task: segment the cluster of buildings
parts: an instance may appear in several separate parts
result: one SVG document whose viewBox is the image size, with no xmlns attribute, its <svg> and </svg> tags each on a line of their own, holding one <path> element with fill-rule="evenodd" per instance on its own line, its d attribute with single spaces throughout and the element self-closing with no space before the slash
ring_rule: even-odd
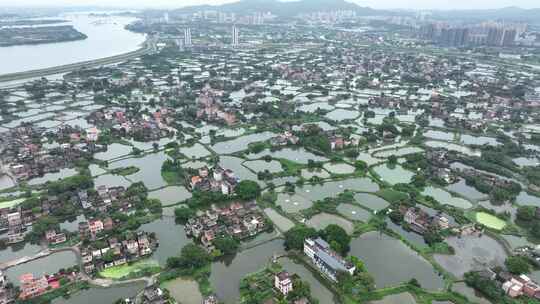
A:
<svg viewBox="0 0 540 304">
<path fill-rule="evenodd" d="M 24 238 L 30 226 L 37 220 L 43 217 L 51 214 L 56 210 L 63 208 L 67 204 L 80 205 L 83 209 L 99 212 L 107 212 L 113 203 L 117 205 L 120 211 L 129 214 L 135 201 L 141 199 L 137 196 L 126 196 L 126 191 L 124 187 L 114 187 L 108 188 L 104 186 L 100 186 L 90 197 L 87 190 L 82 190 L 70 192 L 62 199 L 56 195 L 52 195 L 42 196 L 31 204 L 26 205 L 24 204 L 13 207 L 9 207 L 0 209 L 0 231 L 7 232 L 4 241 L 8 244 L 12 244 L 24 241 Z M 97 219 L 86 222 L 79 222 L 79 233 L 82 238 L 94 239 L 99 232 L 112 229 L 113 223 L 109 216 L 102 220 Z M 49 230 L 44 236 L 45 240 L 50 244 L 59 244 L 64 242 L 68 239 L 65 233 L 55 230 Z"/>
<path fill-rule="evenodd" d="M 229 169 L 224 169 L 220 166 L 216 166 L 210 170 L 207 166 L 199 169 L 198 171 L 198 175 L 190 176 L 187 182 L 188 188 L 194 191 L 203 191 L 220 192 L 225 195 L 233 194 L 238 183 L 239 179 L 235 176 L 233 171 Z"/>
<path fill-rule="evenodd" d="M 86 273 L 91 273 L 115 266 L 123 265 L 130 262 L 134 262 L 144 257 L 151 255 L 157 246 L 157 240 L 150 234 L 143 232 L 138 232 L 123 240 L 113 237 L 108 237 L 105 242 L 95 242 L 89 245 L 80 248 L 81 258 L 84 265 L 84 269 Z M 106 245 L 103 248 L 101 245 Z M 98 243 L 100 245 L 96 247 Z"/>
<path fill-rule="evenodd" d="M 536 299 L 540 300 L 540 286 L 535 282 L 531 280 L 528 276 L 524 275 L 518 276 L 512 276 L 508 277 L 506 281 L 502 284 L 502 288 L 507 295 L 514 298 L 521 296 L 525 296 Z"/>
<path fill-rule="evenodd" d="M 423 39 L 433 41 L 445 46 L 483 45 L 488 46 L 494 46 L 507 47 L 515 45 L 519 36 L 526 31 L 527 27 L 525 24 L 510 24 L 489 22 L 477 25 L 465 26 L 453 26 L 443 23 L 429 23 L 420 27 L 419 36 Z"/>
<path fill-rule="evenodd" d="M 300 139 L 291 132 L 289 131 L 285 131 L 284 133 L 277 135 L 277 136 L 270 139 L 270 143 L 273 147 L 277 147 L 291 145 L 297 145 Z"/>
<path fill-rule="evenodd" d="M 331 249 L 329 244 L 321 238 L 309 238 L 304 241 L 304 254 L 310 258 L 314 265 L 316 265 L 320 271 L 334 281 L 337 282 L 337 276 L 340 271 L 354 275 L 356 268 L 354 265 L 347 261 L 337 253 Z"/>
<path fill-rule="evenodd" d="M 408 224 L 411 230 L 412 230 L 419 234 L 425 234 L 429 230 L 441 230 L 447 229 L 450 227 L 448 218 L 439 213 L 433 216 L 428 214 L 420 208 L 403 206 L 401 205 L 399 211 L 403 216 L 404 222 Z"/>
<path fill-rule="evenodd" d="M 36 177 L 40 177 L 48 173 L 58 172 L 61 168 L 73 167 L 77 160 L 90 158 L 93 153 L 99 152 L 104 150 L 103 146 L 96 145 L 89 137 L 82 137 L 83 131 L 69 126 L 65 126 L 52 131 L 28 126 L 23 126 L 0 133 L 0 143 L 2 143 L 2 161 L 4 165 L 3 170 L 12 178 L 17 181 L 26 181 Z M 58 139 L 61 143 L 50 145 L 48 143 L 49 139 Z M 35 138 L 39 138 L 38 142 Z"/>
<path fill-rule="evenodd" d="M 7 236 L 2 240 L 7 244 L 13 244 L 23 242 L 27 231 L 27 227 L 31 225 L 32 221 L 27 220 L 27 222 L 23 221 L 22 212 L 19 210 L 12 212 L 9 208 L 5 208 L 7 209 L 0 210 L 0 231 L 7 231 Z"/>
<path fill-rule="evenodd" d="M 14 297 L 14 292 L 13 288 L 10 287 L 9 282 L 7 277 L 1 269 L 0 271 L 0 303 L 3 304 L 11 303 L 13 301 Z"/>
<path fill-rule="evenodd" d="M 111 231 L 114 227 L 114 221 L 109 217 L 105 217 L 101 219 L 97 218 L 91 219 L 87 221 L 82 221 L 78 223 L 78 231 L 79 235 L 82 240 L 94 240 L 102 238 L 102 233 Z"/>
<path fill-rule="evenodd" d="M 127 114 L 123 109 L 105 109 L 92 112 L 87 118 L 89 123 L 102 127 L 108 127 L 115 134 L 125 137 L 132 137 L 139 141 L 148 141 L 157 140 L 170 134 L 175 134 L 176 130 L 170 126 L 174 121 L 175 110 L 168 108 L 161 108 L 152 113 L 141 113 L 134 116 Z M 99 133 L 98 129 L 94 127 L 89 129 L 86 133 L 95 134 L 96 140 Z"/>
<path fill-rule="evenodd" d="M 357 15 L 356 11 L 352 10 L 337 10 L 333 11 L 322 11 L 305 14 L 301 14 L 297 17 L 307 22 L 315 24 L 332 24 L 339 23 L 356 19 Z"/>
<path fill-rule="evenodd" d="M 218 207 L 214 205 L 211 209 L 205 211 L 202 215 L 189 219 L 185 227 L 187 235 L 199 240 L 204 247 L 209 251 L 215 249 L 213 242 L 216 239 L 223 236 L 229 236 L 239 240 L 255 236 L 269 228 L 267 222 L 259 208 L 255 202 L 242 203 L 236 202 L 224 207 Z"/>
<path fill-rule="evenodd" d="M 125 188 L 121 186 L 108 187 L 104 185 L 97 186 L 96 192 L 89 193 L 87 190 L 81 190 L 76 193 L 76 197 L 74 198 L 84 210 L 89 210 L 102 212 L 106 212 L 114 204 L 118 207 L 120 211 L 127 213 L 131 210 L 134 203 L 141 198 L 137 196 L 128 196 Z"/>
<path fill-rule="evenodd" d="M 59 273 L 54 275 L 44 275 L 39 277 L 35 277 L 32 273 L 28 273 L 23 275 L 19 278 L 20 284 L 20 292 L 18 298 L 23 301 L 38 297 L 49 291 L 60 288 L 61 286 L 60 279 L 66 279 L 70 281 L 75 280 L 75 273 L 67 274 L 63 274 Z"/>
<path fill-rule="evenodd" d="M 197 99 L 197 103 L 198 109 L 196 114 L 198 119 L 202 119 L 209 122 L 222 122 L 229 126 L 237 123 L 237 118 L 235 112 L 231 109 L 227 109 L 220 99 L 223 93 L 222 91 L 214 90 L 207 86 L 203 90 Z"/>
</svg>

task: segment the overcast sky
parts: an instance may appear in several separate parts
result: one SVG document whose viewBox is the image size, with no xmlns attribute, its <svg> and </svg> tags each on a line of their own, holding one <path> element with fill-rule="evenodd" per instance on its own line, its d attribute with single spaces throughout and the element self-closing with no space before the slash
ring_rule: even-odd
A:
<svg viewBox="0 0 540 304">
<path fill-rule="evenodd" d="M 533 8 L 540 7 L 540 0 L 347 0 L 363 6 L 369 6 L 375 8 L 381 8 L 385 9 L 390 8 L 425 9 L 468 9 L 491 8 L 497 8 L 509 6 L 517 6 L 525 8 Z M 148 7 L 160 7 L 175 8 L 192 5 L 209 4 L 220 4 L 228 2 L 234 2 L 237 0 L 0 0 L 0 8 L 3 6 L 39 6 L 88 5 L 111 6 L 116 6 L 137 8 Z"/>
</svg>

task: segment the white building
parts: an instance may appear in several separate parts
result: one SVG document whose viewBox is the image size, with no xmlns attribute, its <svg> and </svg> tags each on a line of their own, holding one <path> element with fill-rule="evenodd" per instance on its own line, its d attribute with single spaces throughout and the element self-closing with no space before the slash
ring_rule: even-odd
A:
<svg viewBox="0 0 540 304">
<path fill-rule="evenodd" d="M 192 46 L 192 41 L 191 30 L 190 28 L 186 28 L 184 31 L 184 45 L 187 47 Z"/>
<path fill-rule="evenodd" d="M 332 280 L 337 282 L 337 275 L 339 271 L 347 272 L 353 276 L 355 271 L 355 266 L 345 260 L 338 254 L 331 249 L 329 244 L 321 238 L 316 239 L 306 239 L 304 242 L 304 252 L 319 269 L 322 273 L 326 274 Z"/>
<path fill-rule="evenodd" d="M 239 44 L 239 29 L 235 26 L 233 26 L 232 31 L 232 45 L 234 46 L 238 46 Z"/>
<path fill-rule="evenodd" d="M 275 285 L 274 283 L 275 288 L 279 290 L 283 295 L 287 295 L 289 292 L 293 290 L 293 286 L 292 281 L 288 272 L 284 271 L 281 272 L 275 275 Z"/>
</svg>

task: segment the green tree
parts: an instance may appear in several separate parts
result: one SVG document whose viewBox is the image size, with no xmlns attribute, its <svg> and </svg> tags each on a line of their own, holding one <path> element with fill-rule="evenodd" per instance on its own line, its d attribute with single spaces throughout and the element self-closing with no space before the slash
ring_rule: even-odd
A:
<svg viewBox="0 0 540 304">
<path fill-rule="evenodd" d="M 199 246 L 194 244 L 188 244 L 183 247 L 179 257 L 171 257 L 167 259 L 167 266 L 170 268 L 179 268 L 193 270 L 198 269 L 206 265 L 211 262 L 211 258 L 209 254 L 205 250 Z"/>
<path fill-rule="evenodd" d="M 186 207 L 182 207 L 180 208 L 176 208 L 174 212 L 175 214 L 175 221 L 180 224 L 184 224 L 191 218 L 195 217 L 196 213 L 193 209 Z"/>
<path fill-rule="evenodd" d="M 517 210 L 516 217 L 518 220 L 526 222 L 530 222 L 534 220 L 536 215 L 536 210 L 537 208 L 533 206 L 519 206 Z"/>
<path fill-rule="evenodd" d="M 517 275 L 527 273 L 529 272 L 531 267 L 528 261 L 525 257 L 519 256 L 510 256 L 512 257 L 508 257 L 505 261 L 505 264 L 509 272 L 510 272 Z"/>
<path fill-rule="evenodd" d="M 222 252 L 223 254 L 228 255 L 234 254 L 237 250 L 239 246 L 239 242 L 233 238 L 229 236 L 224 236 L 226 237 L 220 237 L 214 240 L 213 244 L 214 244 L 216 248 Z"/>
<path fill-rule="evenodd" d="M 307 238 L 311 238 L 317 236 L 317 231 L 312 228 L 304 226 L 296 226 L 286 232 L 285 233 L 285 248 L 288 250 L 302 250 L 304 241 Z"/>
<path fill-rule="evenodd" d="M 235 190 L 236 193 L 240 199 L 245 200 L 251 200 L 257 198 L 261 192 L 261 188 L 260 187 L 256 182 L 249 180 L 242 180 L 237 186 Z"/>
<path fill-rule="evenodd" d="M 332 225 L 328 225 L 325 229 L 321 231 L 322 238 L 326 240 L 329 243 L 333 250 L 339 253 L 344 256 L 347 254 L 350 248 L 350 244 L 351 238 L 344 229 L 337 225 L 333 224 Z"/>
</svg>

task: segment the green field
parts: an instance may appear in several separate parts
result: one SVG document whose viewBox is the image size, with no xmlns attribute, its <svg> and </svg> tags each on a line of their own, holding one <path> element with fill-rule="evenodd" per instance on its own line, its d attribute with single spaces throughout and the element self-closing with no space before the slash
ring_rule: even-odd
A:
<svg viewBox="0 0 540 304">
<path fill-rule="evenodd" d="M 10 208 L 14 207 L 19 204 L 23 202 L 25 199 L 26 198 L 22 198 L 13 200 L 10 201 L 0 202 L 0 209 L 6 208 Z"/>
<path fill-rule="evenodd" d="M 125 277 L 133 273 L 145 270 L 146 269 L 159 267 L 158 262 L 153 260 L 143 260 L 138 262 L 137 262 L 130 265 L 126 264 L 109 268 L 102 271 L 98 274 L 102 277 L 112 279 L 120 279 Z"/>
<path fill-rule="evenodd" d="M 492 229 L 501 230 L 506 226 L 506 222 L 490 214 L 482 212 L 479 212 L 475 214 L 475 218 L 477 222 L 487 227 Z"/>
</svg>

